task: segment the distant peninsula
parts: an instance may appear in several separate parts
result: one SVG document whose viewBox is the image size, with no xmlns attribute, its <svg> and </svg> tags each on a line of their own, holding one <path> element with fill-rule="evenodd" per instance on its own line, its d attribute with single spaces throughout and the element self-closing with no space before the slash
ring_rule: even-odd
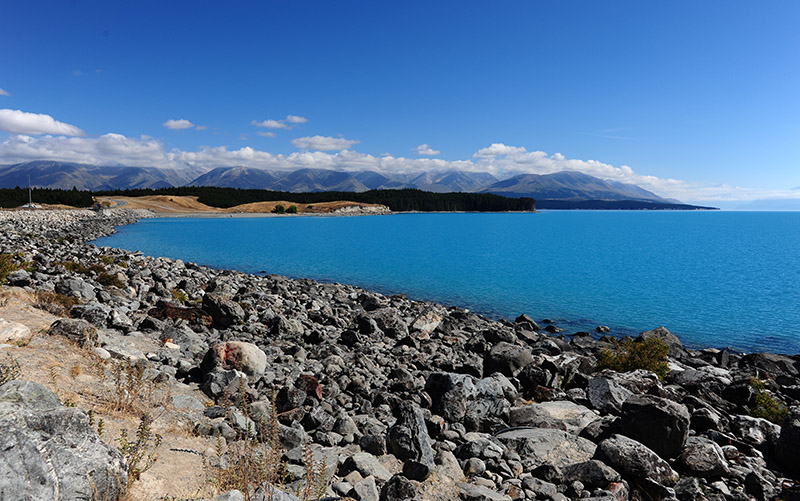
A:
<svg viewBox="0 0 800 501">
<path fill-rule="evenodd" d="M 446 212 L 460 211 L 477 212 L 530 211 L 537 209 L 628 210 L 708 210 L 713 208 L 685 204 L 679 200 L 663 198 L 636 185 L 606 180 L 575 171 L 565 171 L 548 174 L 520 174 L 502 179 L 486 172 L 452 171 L 434 171 L 411 173 L 390 173 L 371 171 L 345 171 L 326 169 L 300 169 L 289 171 L 277 171 L 240 166 L 205 169 L 189 166 L 179 169 L 126 166 L 103 166 L 53 161 L 32 161 L 0 167 L 0 205 L 4 207 L 17 206 L 27 202 L 27 193 L 14 192 L 15 188 L 26 192 L 29 182 L 43 199 L 38 202 L 79 206 L 90 206 L 92 196 L 194 196 L 202 203 L 219 209 L 249 203 L 283 201 L 299 204 L 324 203 L 338 201 L 385 205 L 395 212 L 419 211 Z"/>
</svg>

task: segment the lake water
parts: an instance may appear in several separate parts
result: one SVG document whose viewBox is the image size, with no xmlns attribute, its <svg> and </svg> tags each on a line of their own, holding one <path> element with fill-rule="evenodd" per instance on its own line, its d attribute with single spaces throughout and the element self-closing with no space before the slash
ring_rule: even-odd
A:
<svg viewBox="0 0 800 501">
<path fill-rule="evenodd" d="M 409 297 L 465 307 L 492 317 L 513 318 L 524 312 L 539 320 L 549 316 L 570 333 L 608 324 L 616 334 L 632 334 L 664 325 L 685 343 L 696 346 L 733 347 L 740 350 L 800 353 L 800 213 L 731 212 L 555 211 L 532 214 L 408 214 L 356 217 L 168 218 L 144 220 L 97 241 L 96 245 L 116 247 L 253 273 L 263 272 L 352 284 L 386 293 L 406 293 Z"/>
</svg>

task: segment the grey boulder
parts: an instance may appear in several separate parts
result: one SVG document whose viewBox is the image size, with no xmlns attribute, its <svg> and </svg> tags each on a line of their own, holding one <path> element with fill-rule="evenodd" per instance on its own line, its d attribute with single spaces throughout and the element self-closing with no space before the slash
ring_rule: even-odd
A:
<svg viewBox="0 0 800 501">
<path fill-rule="evenodd" d="M 571 464 L 583 462 L 591 459 L 595 452 L 596 446 L 589 440 L 575 436 L 560 430 L 539 428 L 523 429 L 512 429 L 498 433 L 495 438 L 507 447 L 517 452 L 526 468 L 533 469 L 544 464 L 554 465 L 562 468 Z"/>
<path fill-rule="evenodd" d="M 96 346 L 97 342 L 97 329 L 87 321 L 82 319 L 60 319 L 52 323 L 48 331 L 49 335 L 58 335 L 66 337 L 83 347 L 88 348 Z"/>
<path fill-rule="evenodd" d="M 668 463 L 662 459 L 653 451 L 641 443 L 627 437 L 619 435 L 613 435 L 612 437 L 602 441 L 597 447 L 595 458 L 602 461 L 627 477 L 631 477 L 635 479 L 650 479 L 667 486 L 673 486 L 679 477 L 672 469 Z"/>
<path fill-rule="evenodd" d="M 236 369 L 250 376 L 259 376 L 263 374 L 267 366 L 267 357 L 265 353 L 254 344 L 245 342 L 233 341 L 214 344 L 206 354 L 201 365 L 201 369 L 203 373 L 213 372 L 219 370 L 227 370 Z"/>
<path fill-rule="evenodd" d="M 39 384 L 22 380 L 15 380 L 0 387 L 0 460 L 0 499 L 64 500 L 81 499 L 117 500 L 126 498 L 127 468 L 120 452 L 104 443 L 90 425 L 88 416 L 83 410 L 63 406 L 56 395 Z"/>
<path fill-rule="evenodd" d="M 686 443 L 688 436 L 690 417 L 689 413 L 685 406 L 663 398 L 650 395 L 634 395 L 626 400 L 622 407 L 622 414 L 620 422 L 620 428 L 623 434 L 644 444 L 663 458 L 669 459 L 678 456 Z"/>
</svg>

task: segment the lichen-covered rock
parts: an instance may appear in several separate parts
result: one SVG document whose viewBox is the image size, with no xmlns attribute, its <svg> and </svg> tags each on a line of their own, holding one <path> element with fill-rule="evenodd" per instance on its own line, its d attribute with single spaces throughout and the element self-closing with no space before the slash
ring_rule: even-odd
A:
<svg viewBox="0 0 800 501">
<path fill-rule="evenodd" d="M 87 321 L 82 319 L 60 319 L 52 323 L 48 331 L 49 335 L 61 335 L 77 343 L 82 347 L 89 348 L 96 346 L 97 342 L 97 329 Z"/>
<path fill-rule="evenodd" d="M 0 387 L 0 493 L 0 499 L 62 500 L 83 499 L 114 500 L 126 498 L 127 468 L 123 457 L 116 449 L 105 444 L 90 425 L 88 416 L 83 410 L 63 406 L 56 395 L 37 383 L 15 380 Z"/>
<path fill-rule="evenodd" d="M 707 439 L 700 437 L 690 437 L 687 442 L 686 446 L 680 456 L 678 461 L 685 472 L 692 475 L 705 478 L 722 476 L 728 473 L 728 469 L 727 462 L 719 445 Z"/>
<path fill-rule="evenodd" d="M 266 370 L 267 364 L 267 356 L 263 351 L 254 344 L 250 343 L 235 341 L 214 344 L 206 354 L 201 365 L 201 369 L 203 373 L 207 373 L 219 370 L 228 370 L 235 369 L 245 373 L 249 376 L 260 376 Z"/>
<path fill-rule="evenodd" d="M 514 429 L 501 432 L 496 435 L 496 439 L 509 448 L 517 452 L 525 466 L 531 469 L 544 464 L 549 464 L 561 467 L 576 463 L 587 461 L 593 457 L 596 447 L 593 443 L 586 439 L 575 436 L 560 430 L 532 428 L 534 429 Z"/>
<path fill-rule="evenodd" d="M 672 469 L 668 463 L 662 459 L 653 451 L 641 443 L 621 435 L 615 435 L 610 438 L 602 441 L 597 447 L 595 458 L 602 461 L 627 477 L 638 479 L 648 478 L 666 486 L 673 486 L 678 479 L 678 475 Z"/>
</svg>

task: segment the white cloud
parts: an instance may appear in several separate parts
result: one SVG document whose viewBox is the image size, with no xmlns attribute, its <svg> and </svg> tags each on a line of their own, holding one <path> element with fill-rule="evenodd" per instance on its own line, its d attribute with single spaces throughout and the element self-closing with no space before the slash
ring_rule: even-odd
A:
<svg viewBox="0 0 800 501">
<path fill-rule="evenodd" d="M 49 115 L 24 112 L 20 110 L 4 109 L 0 109 L 0 129 L 14 134 L 39 135 L 40 134 L 52 134 L 70 136 L 81 136 L 85 134 L 82 130 L 75 126 L 62 122 L 57 121 Z"/>
<path fill-rule="evenodd" d="M 5 96 L 10 96 L 11 94 L 5 90 L 1 88 L 0 89 L 0 95 Z"/>
<path fill-rule="evenodd" d="M 119 134 L 106 134 L 98 137 L 70 137 L 46 135 L 39 137 L 20 135 L 11 136 L 0 144 L 0 157 L 9 162 L 21 162 L 31 160 L 54 160 L 93 164 L 113 165 L 117 164 L 147 166 L 166 166 L 164 162 L 165 158 L 163 147 L 159 142 L 144 136 L 139 139 L 128 138 Z"/>
<path fill-rule="evenodd" d="M 205 125 L 198 125 L 197 127 L 196 125 L 196 130 L 208 130 L 209 128 L 209 126 Z"/>
<path fill-rule="evenodd" d="M 301 149 L 312 150 L 322 150 L 326 151 L 337 150 L 344 150 L 349 148 L 353 145 L 358 143 L 361 141 L 325 136 L 316 135 L 297 138 L 291 141 L 294 146 Z"/>
<path fill-rule="evenodd" d="M 251 125 L 258 127 L 273 129 L 285 129 L 289 127 L 281 121 L 270 119 L 259 122 L 255 120 L 251 121 Z"/>
<path fill-rule="evenodd" d="M 255 120 L 251 121 L 251 125 L 258 127 L 273 129 L 292 129 L 300 125 L 308 122 L 307 118 L 300 116 L 292 115 L 288 115 L 285 119 L 281 120 L 269 119 L 260 122 Z"/>
<path fill-rule="evenodd" d="M 267 131 L 257 131 L 257 133 L 259 136 L 272 138 L 276 137 L 276 133 L 275 132 Z"/>
<path fill-rule="evenodd" d="M 167 128 L 173 130 L 182 130 L 191 128 L 195 126 L 193 123 L 188 120 L 184 119 L 170 119 L 163 123 L 162 125 Z"/>
<path fill-rule="evenodd" d="M 421 144 L 415 148 L 416 152 L 420 155 L 431 156 L 440 155 L 441 151 L 432 149 L 428 144 Z"/>
<path fill-rule="evenodd" d="M 526 151 L 524 147 L 516 147 L 510 146 L 500 143 L 493 143 L 492 145 L 478 150 L 473 156 L 473 158 L 482 158 L 499 156 L 525 152 Z"/>
</svg>

